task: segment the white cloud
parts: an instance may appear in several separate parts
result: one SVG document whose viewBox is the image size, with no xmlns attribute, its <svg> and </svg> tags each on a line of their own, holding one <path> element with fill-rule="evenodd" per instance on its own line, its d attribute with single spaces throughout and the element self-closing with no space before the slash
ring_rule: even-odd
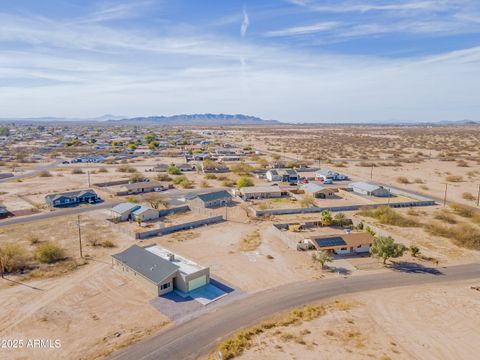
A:
<svg viewBox="0 0 480 360">
<path fill-rule="evenodd" d="M 267 32 L 266 35 L 270 37 L 289 36 L 298 35 L 302 35 L 330 30 L 338 26 L 340 24 L 337 22 L 322 22 L 311 25 L 292 27 L 284 29 L 271 31 Z"/>
<path fill-rule="evenodd" d="M 205 112 L 246 113 L 287 121 L 369 121 L 395 118 L 405 120 L 427 120 L 471 118 L 480 119 L 480 105 L 478 101 L 480 70 L 480 48 L 476 47 L 428 57 L 397 59 L 386 59 L 368 56 L 297 52 L 291 47 L 259 46 L 241 39 L 234 40 L 202 34 L 175 36 L 120 30 L 100 24 L 69 24 L 38 18 L 14 17 L 0 14 L 0 39 L 20 42 L 25 51 L 1 50 L 0 55 L 0 117 L 61 116 L 77 117 L 84 116 L 92 117 L 106 113 L 119 113 L 131 116 L 163 114 Z M 25 82 L 32 81 L 32 86 L 24 86 Z"/>
<path fill-rule="evenodd" d="M 250 23 L 249 21 L 249 17 L 245 7 L 243 9 L 243 18 L 240 31 L 241 37 L 245 37 L 246 34 Z"/>
</svg>

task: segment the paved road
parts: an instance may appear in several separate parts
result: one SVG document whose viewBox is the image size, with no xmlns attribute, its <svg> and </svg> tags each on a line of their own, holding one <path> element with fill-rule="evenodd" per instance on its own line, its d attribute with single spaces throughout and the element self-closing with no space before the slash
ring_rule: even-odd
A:
<svg viewBox="0 0 480 360">
<path fill-rule="evenodd" d="M 57 160 L 54 162 L 49 164 L 43 165 L 38 166 L 33 169 L 17 175 L 15 175 L 12 177 L 7 178 L 3 179 L 0 179 L 0 183 L 9 181 L 38 175 L 40 172 L 45 171 L 51 170 L 55 168 L 60 165 L 63 160 L 59 159 L 61 160 Z"/>
<path fill-rule="evenodd" d="M 12 218 L 3 220 L 0 220 L 0 227 L 10 225 L 27 223 L 40 220 L 63 216 L 79 214 L 91 211 L 102 209 L 110 208 L 120 203 L 118 202 L 104 202 L 99 204 L 93 205 L 87 205 L 85 206 L 66 209 L 56 210 L 51 212 L 28 216 Z"/>
<path fill-rule="evenodd" d="M 145 339 L 123 350 L 111 355 L 108 359 L 127 360 L 195 359 L 199 356 L 207 353 L 215 343 L 238 329 L 255 324 L 262 319 L 288 309 L 328 298 L 359 292 L 386 288 L 440 282 L 470 279 L 480 279 L 480 264 L 470 264 L 438 269 L 443 273 L 439 275 L 423 272 L 409 272 L 397 271 L 361 276 L 355 276 L 346 278 L 340 277 L 335 279 L 299 282 L 261 292 L 211 311 L 192 320 L 175 327 L 169 327 L 160 333 Z"/>
</svg>

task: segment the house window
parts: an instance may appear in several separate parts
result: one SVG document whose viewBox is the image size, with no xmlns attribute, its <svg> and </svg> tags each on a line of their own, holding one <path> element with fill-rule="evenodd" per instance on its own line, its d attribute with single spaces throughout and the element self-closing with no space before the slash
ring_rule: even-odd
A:
<svg viewBox="0 0 480 360">
<path fill-rule="evenodd" d="M 170 287 L 170 282 L 163 284 L 160 286 L 160 289 L 162 290 L 166 289 Z"/>
</svg>

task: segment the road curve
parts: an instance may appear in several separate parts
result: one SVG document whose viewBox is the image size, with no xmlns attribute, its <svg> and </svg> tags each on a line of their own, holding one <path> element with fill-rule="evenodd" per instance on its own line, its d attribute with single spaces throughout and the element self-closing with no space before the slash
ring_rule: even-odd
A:
<svg viewBox="0 0 480 360">
<path fill-rule="evenodd" d="M 126 360 L 195 359 L 207 353 L 214 346 L 216 342 L 241 328 L 252 325 L 279 312 L 295 307 L 333 297 L 377 289 L 430 283 L 471 279 L 480 279 L 480 264 L 469 264 L 442 268 L 437 269 L 442 273 L 436 275 L 424 272 L 405 272 L 395 271 L 362 276 L 342 277 L 325 280 L 307 281 L 290 284 L 260 292 L 227 305 L 215 309 L 198 317 L 177 326 L 170 326 L 161 332 L 113 354 L 108 358 L 112 360 Z"/>
</svg>

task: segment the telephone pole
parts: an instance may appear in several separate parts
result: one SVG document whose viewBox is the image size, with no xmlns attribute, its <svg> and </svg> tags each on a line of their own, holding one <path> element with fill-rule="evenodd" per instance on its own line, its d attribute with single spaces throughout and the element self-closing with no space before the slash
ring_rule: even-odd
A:
<svg viewBox="0 0 480 360">
<path fill-rule="evenodd" d="M 373 170 L 374 166 L 372 163 L 371 170 L 371 175 L 370 173 L 371 177 L 371 181 L 373 178 Z"/>
<path fill-rule="evenodd" d="M 477 203 L 477 207 L 479 206 L 480 202 L 480 183 L 478 188 Z"/>
<path fill-rule="evenodd" d="M 80 257 L 83 258 L 82 245 L 81 232 L 80 219 L 80 215 L 78 215 L 77 220 L 78 233 L 79 243 Z"/>
<path fill-rule="evenodd" d="M 90 172 L 91 171 L 87 170 L 88 180 L 88 187 L 90 188 L 91 187 L 90 176 Z"/>
<path fill-rule="evenodd" d="M 444 200 L 444 207 L 446 206 L 447 196 L 448 183 L 445 183 L 445 187 Z"/>
</svg>

